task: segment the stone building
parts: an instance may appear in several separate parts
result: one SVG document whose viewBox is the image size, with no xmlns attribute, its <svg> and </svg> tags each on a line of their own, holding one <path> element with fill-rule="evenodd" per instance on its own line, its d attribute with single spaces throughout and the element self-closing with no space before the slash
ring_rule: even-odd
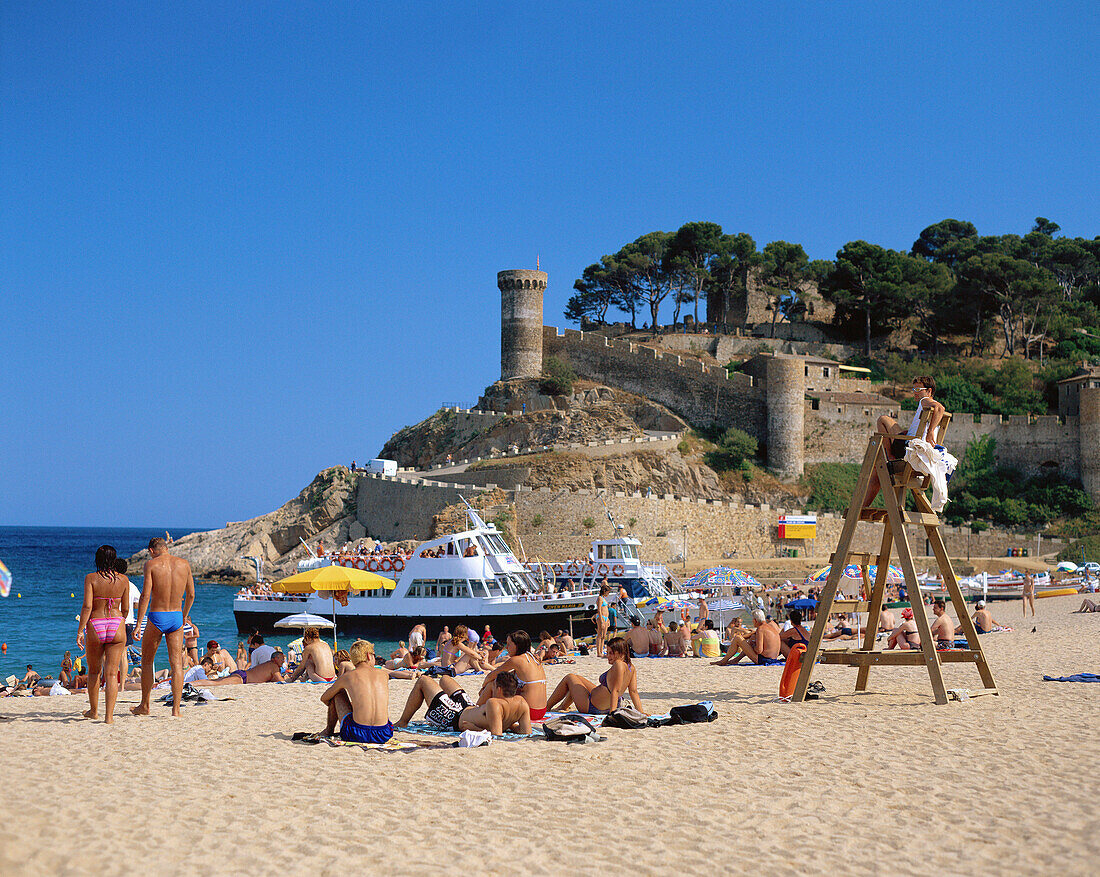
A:
<svg viewBox="0 0 1100 877">
<path fill-rule="evenodd" d="M 1074 374 L 1057 382 L 1058 392 L 1058 408 L 1060 416 L 1078 416 L 1080 408 L 1080 397 L 1082 388 L 1100 388 L 1100 367 L 1090 367 L 1084 364 Z"/>
</svg>

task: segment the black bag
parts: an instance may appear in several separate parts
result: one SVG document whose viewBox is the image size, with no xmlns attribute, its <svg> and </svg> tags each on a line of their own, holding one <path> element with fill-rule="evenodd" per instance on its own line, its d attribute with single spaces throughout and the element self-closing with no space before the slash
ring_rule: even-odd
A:
<svg viewBox="0 0 1100 877">
<path fill-rule="evenodd" d="M 590 656 L 590 651 L 588 646 L 582 643 L 577 644 L 578 653 L 582 656 Z"/>
<path fill-rule="evenodd" d="M 624 707 L 610 712 L 604 719 L 603 726 L 616 728 L 631 729 L 644 728 L 649 726 L 648 718 L 639 711 L 632 707 Z"/>
<path fill-rule="evenodd" d="M 571 713 L 566 715 L 545 720 L 542 725 L 544 734 L 547 740 L 571 743 L 578 743 L 597 742 L 602 739 L 595 728 L 583 714 Z"/>
<path fill-rule="evenodd" d="M 718 716 L 717 712 L 710 708 L 708 704 L 696 704 L 673 707 L 670 711 L 670 724 L 680 724 L 701 723 L 714 721 Z"/>
</svg>

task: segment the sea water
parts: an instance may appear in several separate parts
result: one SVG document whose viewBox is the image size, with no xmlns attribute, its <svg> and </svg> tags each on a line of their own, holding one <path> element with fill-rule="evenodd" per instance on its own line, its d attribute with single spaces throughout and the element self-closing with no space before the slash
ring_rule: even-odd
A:
<svg viewBox="0 0 1100 877">
<path fill-rule="evenodd" d="M 13 579 L 10 596 L 0 599 L 0 643 L 7 643 L 6 652 L 0 651 L 0 680 L 12 674 L 22 678 L 29 663 L 44 677 L 58 675 L 63 654 L 68 649 L 75 658 L 83 654 L 76 645 L 85 574 L 94 571 L 94 553 L 100 545 L 111 544 L 122 558 L 127 558 L 146 547 L 150 538 L 169 532 L 176 539 L 196 529 L 157 526 L 146 528 L 90 528 L 0 527 L 0 559 L 10 569 Z M 205 653 L 205 642 L 214 638 L 235 657 L 238 642 L 246 638 L 238 634 L 233 614 L 233 599 L 239 587 L 196 580 L 196 598 L 190 617 L 200 632 L 200 654 Z M 265 636 L 265 642 L 284 647 L 301 632 L 288 631 L 285 635 Z M 387 656 L 397 643 L 375 642 L 377 654 Z M 157 667 L 167 667 L 166 648 L 163 639 L 156 660 Z M 129 578 L 140 589 L 142 585 L 142 569 L 129 569 Z M 350 644 L 341 638 L 340 647 Z"/>
</svg>

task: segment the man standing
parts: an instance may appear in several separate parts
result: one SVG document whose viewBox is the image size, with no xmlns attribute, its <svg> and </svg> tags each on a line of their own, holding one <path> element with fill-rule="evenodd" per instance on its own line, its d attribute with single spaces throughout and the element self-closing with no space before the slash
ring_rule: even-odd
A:
<svg viewBox="0 0 1100 877">
<path fill-rule="evenodd" d="M 194 582 L 190 565 L 185 559 L 170 555 L 164 538 L 156 537 L 149 542 L 150 558 L 145 562 L 143 588 L 136 616 L 135 639 L 142 641 L 141 702 L 131 710 L 134 715 L 149 715 L 154 668 L 153 664 L 162 636 L 166 639 L 173 697 L 172 716 L 180 716 L 183 680 L 182 659 L 185 621 L 189 623 L 189 613 L 195 598 Z M 143 635 L 140 626 L 148 610 L 149 624 Z"/>
</svg>

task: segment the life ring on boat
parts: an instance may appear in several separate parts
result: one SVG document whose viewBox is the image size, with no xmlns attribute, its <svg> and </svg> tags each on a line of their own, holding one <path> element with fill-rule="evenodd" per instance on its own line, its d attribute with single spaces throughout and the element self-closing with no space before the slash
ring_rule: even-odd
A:
<svg viewBox="0 0 1100 877">
<path fill-rule="evenodd" d="M 399 557 L 395 557 L 392 561 L 392 568 L 394 572 L 399 572 L 403 571 L 405 567 L 405 563 L 403 558 Z"/>
<path fill-rule="evenodd" d="M 561 577 L 563 574 L 563 565 L 559 563 L 551 565 L 551 569 L 556 577 Z"/>
<path fill-rule="evenodd" d="M 374 572 L 378 571 L 378 563 L 377 558 L 371 557 L 367 563 L 367 570 Z"/>
<path fill-rule="evenodd" d="M 602 576 L 606 576 L 610 570 L 606 563 L 601 563 L 597 568 L 597 574 Z"/>
<path fill-rule="evenodd" d="M 361 570 L 365 570 L 367 565 L 365 559 L 361 558 L 357 558 L 354 564 L 355 568 Z"/>
<path fill-rule="evenodd" d="M 393 565 L 392 560 L 388 557 L 383 557 L 379 563 L 379 571 L 386 572 L 393 570 Z"/>
<path fill-rule="evenodd" d="M 591 577 L 593 573 L 593 564 L 589 563 L 584 565 L 581 571 L 581 575 L 584 577 Z"/>
<path fill-rule="evenodd" d="M 565 573 L 570 576 L 575 576 L 578 572 L 578 564 L 571 562 L 565 568 Z"/>
<path fill-rule="evenodd" d="M 802 658 L 806 650 L 805 643 L 796 643 L 791 649 L 787 657 L 785 668 L 780 681 L 779 690 L 780 697 L 788 698 L 793 694 L 802 664 Z"/>
<path fill-rule="evenodd" d="M 619 577 L 623 576 L 624 572 L 624 566 L 620 564 L 617 564 L 612 567 L 611 572 L 613 576 Z"/>
</svg>

